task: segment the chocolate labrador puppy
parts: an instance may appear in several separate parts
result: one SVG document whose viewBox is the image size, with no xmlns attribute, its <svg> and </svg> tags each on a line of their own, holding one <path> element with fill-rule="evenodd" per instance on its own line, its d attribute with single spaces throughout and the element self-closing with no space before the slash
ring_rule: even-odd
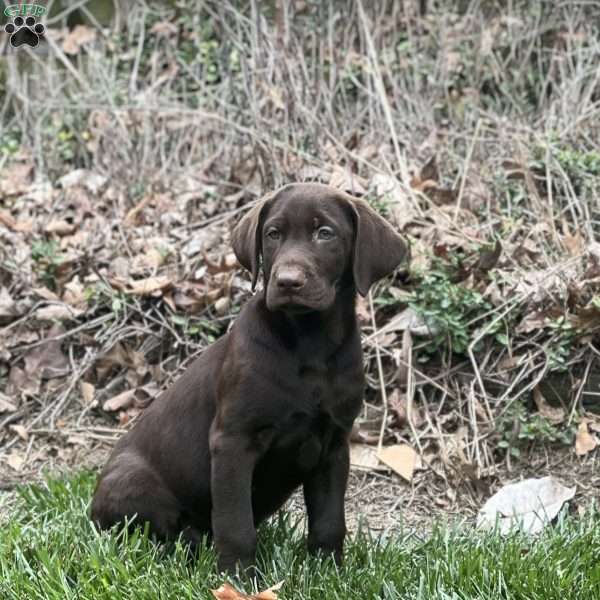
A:
<svg viewBox="0 0 600 600">
<path fill-rule="evenodd" d="M 204 533 L 212 536 L 218 552 L 220 569 L 229 570 L 251 564 L 255 557 L 257 524 L 278 510 L 295 489 L 302 484 L 308 515 L 308 549 L 332 554 L 340 562 L 345 534 L 344 500 L 349 468 L 349 433 L 361 407 L 364 379 L 360 334 L 355 311 L 356 291 L 364 296 L 375 281 L 389 274 L 408 257 L 406 242 L 365 202 L 321 184 L 288 184 L 250 210 L 233 231 L 233 248 L 241 264 L 251 272 L 254 288 L 262 265 L 264 289 L 247 302 L 230 331 L 205 351 L 174 384 L 145 411 L 132 430 L 118 442 L 99 479 L 91 507 L 91 518 L 103 529 L 125 521 L 147 523 L 158 538 L 173 539 L 179 535 L 196 544 Z"/>
</svg>

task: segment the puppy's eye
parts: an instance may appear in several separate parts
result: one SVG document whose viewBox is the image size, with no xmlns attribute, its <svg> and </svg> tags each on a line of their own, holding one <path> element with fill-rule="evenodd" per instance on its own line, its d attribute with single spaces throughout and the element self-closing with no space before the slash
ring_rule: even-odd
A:
<svg viewBox="0 0 600 600">
<path fill-rule="evenodd" d="M 330 227 L 326 226 L 322 226 L 317 230 L 316 235 L 317 239 L 322 240 L 330 240 L 334 238 L 335 234 L 334 230 Z"/>
<path fill-rule="evenodd" d="M 281 233 L 278 229 L 274 228 L 270 228 L 266 233 L 266 236 L 270 239 L 275 241 L 280 239 L 281 235 Z"/>
</svg>

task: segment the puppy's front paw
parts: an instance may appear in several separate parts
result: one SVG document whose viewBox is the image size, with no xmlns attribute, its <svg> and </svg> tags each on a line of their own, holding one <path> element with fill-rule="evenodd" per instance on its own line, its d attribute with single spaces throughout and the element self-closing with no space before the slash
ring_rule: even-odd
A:
<svg viewBox="0 0 600 600">
<path fill-rule="evenodd" d="M 231 536 L 218 536 L 215 532 L 215 544 L 218 554 L 218 561 L 217 563 L 219 571 L 225 571 L 231 574 L 235 574 L 238 570 L 244 571 L 254 565 L 256 553 L 256 533 L 250 534 L 249 532 L 244 536 L 236 536 L 235 538 Z"/>
<path fill-rule="evenodd" d="M 343 554 L 343 547 L 345 532 L 334 534 L 330 532 L 326 535 L 317 535 L 314 531 L 308 536 L 307 545 L 308 552 L 312 555 L 326 557 L 331 556 L 337 565 L 341 565 Z"/>
<path fill-rule="evenodd" d="M 338 566 L 342 565 L 343 556 L 343 552 L 342 548 L 338 547 L 311 546 L 309 543 L 308 548 L 308 553 L 314 556 L 319 556 L 323 558 L 331 557 Z"/>
<path fill-rule="evenodd" d="M 229 575 L 235 575 L 243 573 L 250 577 L 254 577 L 256 574 L 256 568 L 254 564 L 254 555 L 252 558 L 248 557 L 245 559 L 219 554 L 217 562 L 217 567 L 219 572 L 228 574 Z"/>
</svg>

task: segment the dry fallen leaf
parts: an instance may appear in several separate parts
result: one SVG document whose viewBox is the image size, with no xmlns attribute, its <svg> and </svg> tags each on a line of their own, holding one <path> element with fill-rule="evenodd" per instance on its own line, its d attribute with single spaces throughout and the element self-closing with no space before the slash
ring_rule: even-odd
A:
<svg viewBox="0 0 600 600">
<path fill-rule="evenodd" d="M 114 368 L 132 367 L 131 351 L 128 347 L 123 345 L 119 342 L 117 342 L 107 351 L 98 358 L 95 363 L 96 377 L 96 385 L 107 377 Z"/>
<path fill-rule="evenodd" d="M 115 278 L 109 278 L 110 283 L 116 288 L 131 294 L 142 296 L 152 295 L 157 292 L 161 292 L 171 286 L 173 282 L 168 276 L 156 276 L 138 280 L 131 280 L 124 282 Z"/>
<path fill-rule="evenodd" d="M 16 230 L 17 226 L 17 221 L 6 211 L 0 209 L 0 225 L 3 225 L 9 229 Z"/>
<path fill-rule="evenodd" d="M 583 237 L 579 231 L 576 231 L 575 234 L 566 233 L 563 237 L 562 242 L 564 246 L 567 250 L 570 256 L 575 257 L 583 255 L 585 248 L 585 241 Z"/>
<path fill-rule="evenodd" d="M 534 331 L 538 331 L 548 326 L 550 319 L 544 314 L 537 311 L 526 313 L 525 315 L 520 323 L 515 327 L 515 333 L 520 334 L 526 334 Z"/>
<path fill-rule="evenodd" d="M 400 444 L 383 448 L 377 455 L 378 459 L 389 467 L 404 479 L 409 482 L 412 480 L 413 474 L 417 463 L 418 455 L 414 449 L 406 444 Z"/>
<path fill-rule="evenodd" d="M 95 388 L 93 384 L 81 380 L 80 385 L 81 394 L 85 405 L 90 405 L 93 401 L 95 393 Z"/>
<path fill-rule="evenodd" d="M 65 189 L 82 186 L 92 193 L 97 194 L 104 186 L 107 182 L 107 178 L 104 176 L 86 169 L 80 168 L 82 169 L 76 169 L 61 177 L 57 182 Z M 80 189 L 77 197 L 81 198 Z"/>
<path fill-rule="evenodd" d="M 22 440 L 27 441 L 29 438 L 29 434 L 27 430 L 23 425 L 14 424 L 9 426 L 9 429 L 18 435 Z"/>
<path fill-rule="evenodd" d="M 62 47 L 63 51 L 67 54 L 74 55 L 78 53 L 83 45 L 96 39 L 96 30 L 90 27 L 83 25 L 77 25 L 63 38 Z"/>
<path fill-rule="evenodd" d="M 38 395 L 41 385 L 41 381 L 37 373 L 29 374 L 24 370 L 15 365 L 13 365 L 10 370 L 8 379 L 9 383 L 8 389 L 11 394 L 19 398 L 26 396 L 32 397 Z"/>
<path fill-rule="evenodd" d="M 224 584 L 215 590 L 211 590 L 214 597 L 218 600 L 278 600 L 278 595 L 276 592 L 283 586 L 283 581 L 262 592 L 252 595 L 247 595 L 237 590 L 228 584 Z"/>
<path fill-rule="evenodd" d="M 176 286 L 172 299 L 178 310 L 182 310 L 189 313 L 195 313 L 214 303 L 223 293 L 226 290 L 218 289 L 211 289 L 204 283 L 198 283 L 185 281 Z"/>
<path fill-rule="evenodd" d="M 424 194 L 435 204 L 438 206 L 446 205 L 455 203 L 458 196 L 458 191 L 451 189 L 442 188 L 435 186 L 423 189 Z"/>
<path fill-rule="evenodd" d="M 0 392 L 0 413 L 7 412 L 15 412 L 17 409 L 16 405 L 5 395 Z"/>
<path fill-rule="evenodd" d="M 131 273 L 147 273 L 148 271 L 155 272 L 164 264 L 167 258 L 167 254 L 156 248 L 151 247 L 147 247 L 143 254 L 135 255 L 131 268 Z"/>
<path fill-rule="evenodd" d="M 130 389 L 115 396 L 104 402 L 103 406 L 103 410 L 109 412 L 114 412 L 128 408 L 133 405 L 135 398 L 136 389 Z"/>
<path fill-rule="evenodd" d="M 367 191 L 367 182 L 363 178 L 351 173 L 349 170 L 337 165 L 335 165 L 332 172 L 331 177 L 328 183 L 331 186 L 355 196 L 363 196 Z"/>
<path fill-rule="evenodd" d="M 439 171 L 435 154 L 423 165 L 418 174 L 413 175 L 410 181 L 410 186 L 415 190 L 421 192 L 429 188 L 437 186 L 439 182 Z"/>
<path fill-rule="evenodd" d="M 431 180 L 435 182 L 439 182 L 440 177 L 439 173 L 439 169 L 436 156 L 432 155 L 430 158 L 423 166 L 420 170 L 418 178 L 423 181 Z"/>
<path fill-rule="evenodd" d="M 239 268 L 239 264 L 235 255 L 236 254 L 231 253 L 220 256 L 218 261 L 214 261 L 204 252 L 202 252 L 206 270 L 209 274 L 214 275 L 221 273 L 225 273 Z"/>
<path fill-rule="evenodd" d="M 36 319 L 53 321 L 58 320 L 64 320 L 73 319 L 83 314 L 83 310 L 76 309 L 66 304 L 60 303 L 53 304 L 37 309 L 34 314 Z"/>
<path fill-rule="evenodd" d="M 48 301 L 53 302 L 60 302 L 60 298 L 52 291 L 45 287 L 41 287 L 37 288 L 32 288 L 31 291 L 40 297 Z"/>
<path fill-rule="evenodd" d="M 567 488 L 554 478 L 550 476 L 538 479 L 528 479 L 512 484 L 506 485 L 490 498 L 486 502 L 479 512 L 476 526 L 488 529 L 495 527 L 497 521 L 500 533 L 505 535 L 516 529 L 520 529 L 526 533 L 536 533 L 540 531 L 557 516 L 563 504 L 575 496 L 575 487 Z"/>
<path fill-rule="evenodd" d="M 246 600 L 250 597 L 246 595 L 239 592 L 234 588 L 228 584 L 222 584 L 219 588 L 215 590 L 211 590 L 214 597 L 218 600 Z"/>
<path fill-rule="evenodd" d="M 376 448 L 365 444 L 361 444 L 351 443 L 350 448 L 350 461 L 351 467 L 363 470 L 382 470 L 386 469 L 378 461 Z"/>
<path fill-rule="evenodd" d="M 8 196 L 16 196 L 27 192 L 30 186 L 30 178 L 33 167 L 30 163 L 25 162 L 23 163 L 14 163 L 0 172 L 0 198 Z M 16 222 L 9 213 L 2 211 L 3 216 L 0 221 L 8 227 L 14 230 L 18 229 Z"/>
<path fill-rule="evenodd" d="M 22 219 L 14 223 L 14 227 L 11 227 L 14 231 L 22 233 L 31 233 L 34 229 L 34 219 Z M 29 201 L 34 197 L 34 193 L 30 189 L 27 196 Z M 2 221 L 2 211 L 0 211 L 0 224 Z"/>
<path fill-rule="evenodd" d="M 11 468 L 17 472 L 21 470 L 25 462 L 23 457 L 14 452 L 6 457 L 5 461 Z"/>
<path fill-rule="evenodd" d="M 554 407 L 549 404 L 541 392 L 538 385 L 533 389 L 533 398 L 539 413 L 543 417 L 544 417 L 554 424 L 558 424 L 564 421 L 566 415 L 564 409 L 561 407 Z"/>
<path fill-rule="evenodd" d="M 67 444 L 73 445 L 77 445 L 87 447 L 89 446 L 89 442 L 86 436 L 82 435 L 78 435 L 74 434 L 76 435 L 71 435 L 67 436 L 66 440 Z"/>
<path fill-rule="evenodd" d="M 594 450 L 600 443 L 597 436 L 589 432 L 589 422 L 585 419 L 583 419 L 578 426 L 575 443 L 575 451 L 578 456 L 582 456 Z"/>
<path fill-rule="evenodd" d="M 76 225 L 67 221 L 63 219 L 56 219 L 49 222 L 44 228 L 44 232 L 51 234 L 55 234 L 59 236 L 64 236 L 72 234 L 76 230 Z"/>
<path fill-rule="evenodd" d="M 131 209 L 129 211 L 125 217 L 123 223 L 126 227 L 133 226 L 139 224 L 141 215 L 143 210 L 150 204 L 154 201 L 154 195 L 147 195 Z"/>
<path fill-rule="evenodd" d="M 69 305 L 83 310 L 87 308 L 86 292 L 85 288 L 79 280 L 78 276 L 76 276 L 64 286 L 65 290 L 62 298 L 65 303 Z"/>
<path fill-rule="evenodd" d="M 50 330 L 46 336 L 45 341 L 33 348 L 25 357 L 25 371 L 29 376 L 44 379 L 50 379 L 63 376 L 69 373 L 71 367 L 68 358 L 63 352 L 61 348 L 61 339 L 54 339 L 59 337 L 65 332 L 61 325 L 55 325 Z"/>
<path fill-rule="evenodd" d="M 414 335 L 418 337 L 432 337 L 438 333 L 437 329 L 424 321 L 423 317 L 410 307 L 408 307 L 395 316 L 383 327 L 374 335 L 378 336 L 385 332 L 409 330 Z"/>
<path fill-rule="evenodd" d="M 108 412 L 114 412 L 129 409 L 130 417 L 138 414 L 140 410 L 147 407 L 160 392 L 160 389 L 155 384 L 151 383 L 146 385 L 128 390 L 117 395 L 104 402 L 103 409 Z"/>
<path fill-rule="evenodd" d="M 364 324 L 371 324 L 371 315 L 369 307 L 369 303 L 367 299 L 361 296 L 357 295 L 356 306 L 356 313 L 359 323 Z"/>
<path fill-rule="evenodd" d="M 5 286 L 0 288 L 0 325 L 6 324 L 17 318 L 19 314 L 16 303 Z"/>
<path fill-rule="evenodd" d="M 176 24 L 171 22 L 165 21 L 157 21 L 151 28 L 149 32 L 150 34 L 154 34 L 160 36 L 167 36 L 176 35 L 178 31 L 178 28 Z"/>
</svg>

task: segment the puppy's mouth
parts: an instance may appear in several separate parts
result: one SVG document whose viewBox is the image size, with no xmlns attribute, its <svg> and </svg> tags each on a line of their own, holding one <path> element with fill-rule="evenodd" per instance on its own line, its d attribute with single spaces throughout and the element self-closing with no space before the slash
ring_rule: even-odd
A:
<svg viewBox="0 0 600 600">
<path fill-rule="evenodd" d="M 295 299 L 291 299 L 288 301 L 277 301 L 271 306 L 267 306 L 272 310 L 281 310 L 289 314 L 296 315 L 300 315 L 305 314 L 319 310 L 319 309 L 308 305 L 299 303 Z"/>
<path fill-rule="evenodd" d="M 272 288 L 270 285 L 266 297 L 267 308 L 272 311 L 280 310 L 293 315 L 305 314 L 311 312 L 317 312 L 324 311 L 330 308 L 335 297 L 335 292 L 328 294 L 323 289 L 323 293 L 309 296 L 304 293 L 282 292 L 278 290 L 271 292 Z"/>
</svg>

